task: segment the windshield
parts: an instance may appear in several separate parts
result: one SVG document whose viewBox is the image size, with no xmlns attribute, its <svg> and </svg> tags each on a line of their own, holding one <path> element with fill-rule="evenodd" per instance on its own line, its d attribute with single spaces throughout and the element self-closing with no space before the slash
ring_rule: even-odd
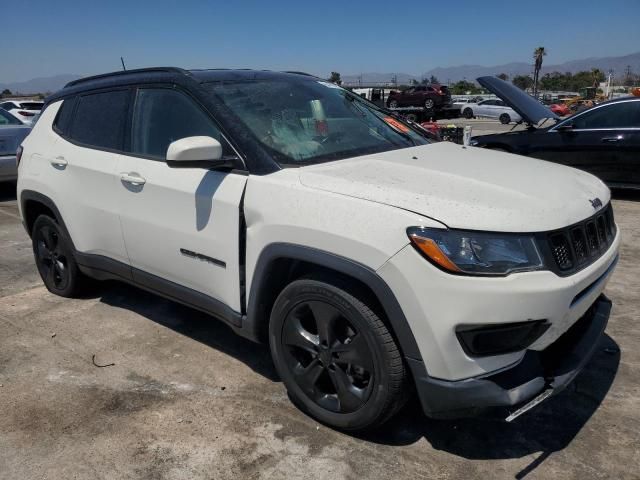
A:
<svg viewBox="0 0 640 480">
<path fill-rule="evenodd" d="M 271 155 L 282 166 L 295 166 L 328 161 L 427 144 L 428 140 L 400 121 L 359 97 L 331 83 L 309 80 L 299 81 L 279 78 L 274 79 L 215 82 L 206 84 L 218 99 L 225 104 L 236 118 Z"/>
</svg>

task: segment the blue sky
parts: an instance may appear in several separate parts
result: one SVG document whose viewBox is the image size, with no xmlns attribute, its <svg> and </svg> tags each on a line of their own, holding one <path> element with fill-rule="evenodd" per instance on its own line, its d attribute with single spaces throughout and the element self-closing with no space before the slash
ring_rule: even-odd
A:
<svg viewBox="0 0 640 480">
<path fill-rule="evenodd" d="M 93 74 L 121 68 L 119 56 L 124 56 L 129 68 L 159 65 L 173 65 L 187 68 L 240 67 L 302 70 L 325 76 L 333 69 L 347 75 L 365 72 L 403 72 L 417 74 L 438 66 L 469 64 L 493 65 L 516 61 L 530 61 L 531 52 L 538 44 L 550 51 L 544 62 L 550 64 L 594 56 L 616 56 L 640 51 L 640 0 L 630 0 L 601 2 L 573 1 L 437 1 L 366 1 L 354 2 L 291 0 L 254 1 L 156 0 L 0 0 L 1 17 L 5 19 L 0 28 L 0 82 L 11 82 L 64 73 Z"/>
</svg>

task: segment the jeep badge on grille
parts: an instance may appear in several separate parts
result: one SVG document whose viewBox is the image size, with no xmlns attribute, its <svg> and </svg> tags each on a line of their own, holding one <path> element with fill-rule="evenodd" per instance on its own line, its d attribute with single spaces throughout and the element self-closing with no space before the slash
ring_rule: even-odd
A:
<svg viewBox="0 0 640 480">
<path fill-rule="evenodd" d="M 603 205 L 601 201 L 597 196 L 595 199 L 589 200 L 594 209 L 596 209 L 596 210 L 602 207 Z"/>
</svg>

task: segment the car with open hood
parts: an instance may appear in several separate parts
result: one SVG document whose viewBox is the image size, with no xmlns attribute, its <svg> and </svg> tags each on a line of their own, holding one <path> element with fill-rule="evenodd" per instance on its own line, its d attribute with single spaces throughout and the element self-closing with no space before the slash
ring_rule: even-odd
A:
<svg viewBox="0 0 640 480">
<path fill-rule="evenodd" d="M 562 389 L 580 372 L 593 353 L 607 323 L 611 304 L 602 293 L 616 265 L 620 240 L 607 186 L 590 174 L 548 162 L 444 142 L 429 142 L 419 129 L 341 87 L 307 74 L 245 70 L 192 70 L 153 68 L 118 72 L 74 81 L 50 97 L 32 133 L 24 140 L 18 179 L 19 208 L 26 229 L 31 237 L 36 266 L 47 289 L 60 296 L 78 295 L 88 278 L 113 279 L 138 286 L 213 315 L 245 338 L 268 344 L 278 373 L 295 404 L 318 421 L 345 430 L 366 429 L 388 421 L 416 391 L 425 414 L 435 417 L 472 415 L 496 408 L 510 421 Z"/>
<path fill-rule="evenodd" d="M 611 187 L 640 189 L 640 97 L 622 97 L 602 103 L 567 118 L 563 119 L 520 89 L 495 77 L 481 77 L 477 80 L 482 86 L 490 90 L 520 114 L 527 126 L 526 130 L 472 137 L 471 145 L 509 152 L 533 157 L 581 169 L 596 175 Z"/>
</svg>

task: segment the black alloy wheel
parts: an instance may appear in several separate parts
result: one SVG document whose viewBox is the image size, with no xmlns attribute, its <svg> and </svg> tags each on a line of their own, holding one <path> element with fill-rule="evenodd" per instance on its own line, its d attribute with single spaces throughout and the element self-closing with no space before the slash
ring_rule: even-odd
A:
<svg viewBox="0 0 640 480">
<path fill-rule="evenodd" d="M 70 243 L 60 227 L 53 219 L 42 214 L 35 220 L 32 232 L 32 243 L 36 265 L 39 273 L 47 289 L 55 294 L 66 297 L 72 296 L 78 293 L 80 289 L 80 283 L 83 278 L 73 257 L 72 250 Z"/>
<path fill-rule="evenodd" d="M 339 278 L 297 279 L 285 287 L 276 300 L 272 310 L 269 328 L 269 339 L 273 360 L 293 402 L 304 411 L 323 423 L 343 430 L 362 430 L 380 425 L 390 418 L 403 405 L 407 398 L 404 394 L 408 375 L 400 352 L 391 333 L 382 319 L 370 305 L 374 304 L 367 295 L 353 290 L 353 285 Z"/>
<path fill-rule="evenodd" d="M 370 396 L 374 371 L 373 359 L 365 338 L 342 314 L 339 310 L 330 304 L 320 301 L 306 301 L 298 304 L 290 311 L 285 320 L 282 336 L 287 366 L 304 392 L 317 404 L 330 411 L 340 413 L 350 413 L 359 409 Z"/>
<path fill-rule="evenodd" d="M 500 115 L 499 119 L 501 123 L 501 124 L 505 124 L 505 125 L 510 123 L 511 119 L 509 115 L 505 113 L 504 113 Z"/>
<path fill-rule="evenodd" d="M 425 100 L 424 105 L 427 110 L 430 110 L 434 108 L 435 104 L 434 100 L 430 98 Z"/>
<path fill-rule="evenodd" d="M 396 109 L 394 108 L 398 108 L 398 102 L 395 100 L 391 100 L 389 103 L 389 108 Z"/>
<path fill-rule="evenodd" d="M 465 108 L 463 112 L 463 116 L 467 119 L 469 119 L 473 118 L 473 112 L 471 108 Z"/>
</svg>

